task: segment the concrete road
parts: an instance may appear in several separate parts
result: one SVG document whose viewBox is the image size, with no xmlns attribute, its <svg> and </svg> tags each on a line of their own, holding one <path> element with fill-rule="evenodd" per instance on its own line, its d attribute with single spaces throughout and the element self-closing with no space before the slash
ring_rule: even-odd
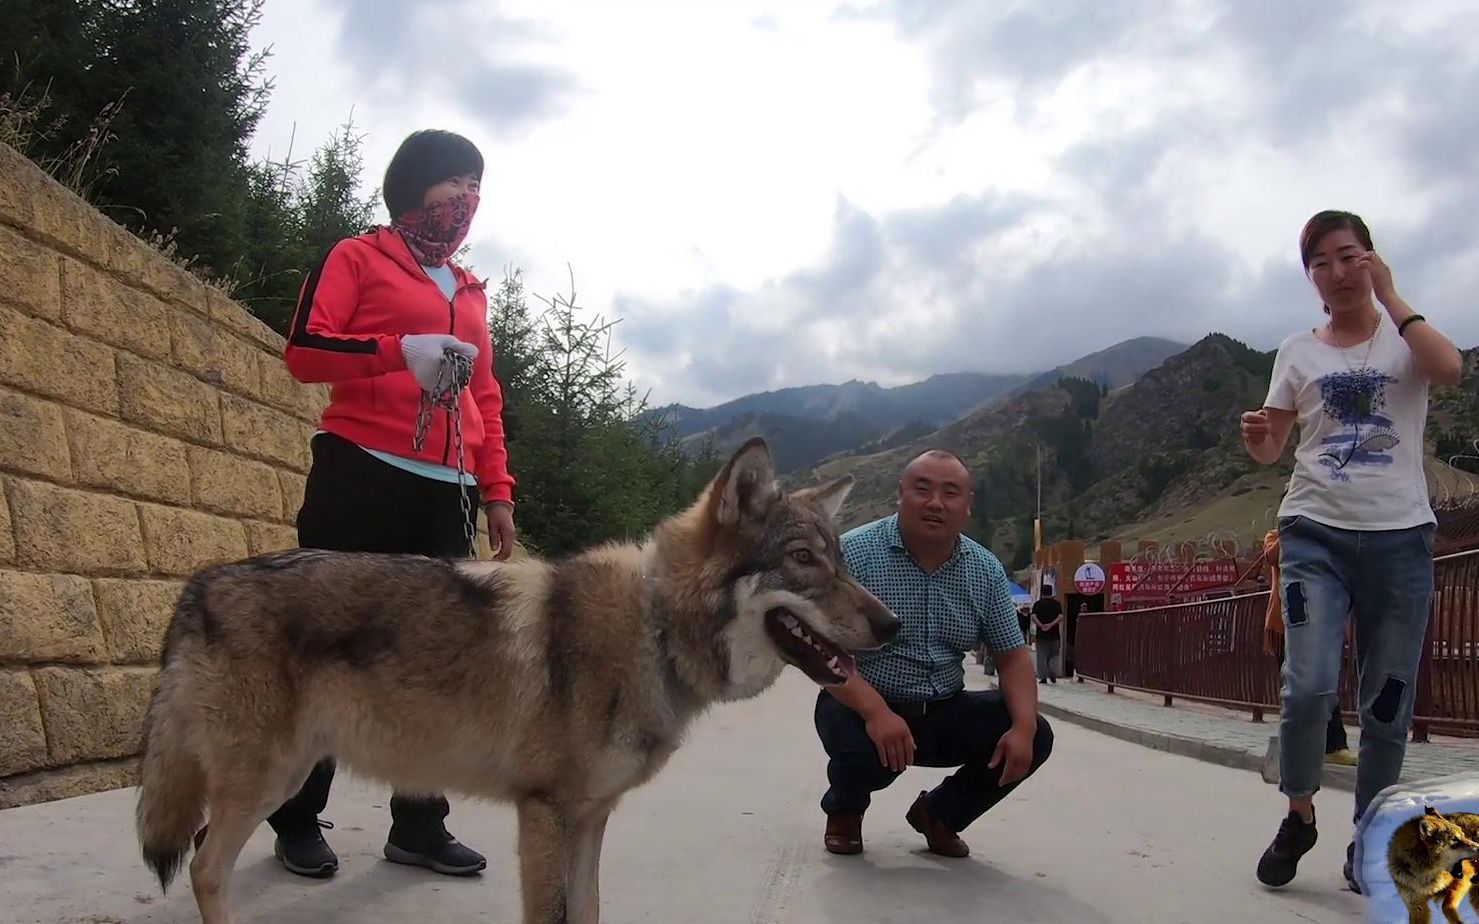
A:
<svg viewBox="0 0 1479 924">
<path fill-rule="evenodd" d="M 1055 756 L 1039 775 L 965 834 L 974 852 L 966 861 L 934 858 L 902 818 L 913 797 L 941 777 L 944 771 L 914 769 L 876 799 L 865 826 L 866 854 L 833 858 L 820 846 L 822 762 L 810 720 L 814 687 L 790 671 L 776 688 L 754 702 L 718 707 L 698 723 L 686 746 L 655 782 L 630 796 L 611 822 L 603 865 L 604 920 L 608 924 L 863 924 L 972 921 L 1049 922 L 1349 922 L 1362 914 L 1361 899 L 1343 890 L 1339 871 L 1348 834 L 1332 822 L 1293 886 L 1269 893 L 1252 879 L 1253 864 L 1280 820 L 1279 796 L 1254 773 L 1203 764 L 1058 723 Z M 320 883 L 288 875 L 272 860 L 270 830 L 261 828 L 241 856 L 233 892 L 238 924 L 329 924 L 360 922 L 519 922 L 512 810 L 454 800 L 450 830 L 489 856 L 491 869 L 478 879 L 455 880 L 390 864 L 379 857 L 388 819 L 384 789 L 345 779 L 336 786 L 326 816 L 338 826 L 327 835 L 342 857 L 340 874 Z M 0 920 L 22 924 L 103 924 L 198 921 L 186 876 L 163 899 L 138 858 L 132 827 L 133 791 L 118 791 L 0 813 Z M 1349 794 L 1331 791 L 1323 801 L 1323 819 L 1346 816 Z"/>
</svg>

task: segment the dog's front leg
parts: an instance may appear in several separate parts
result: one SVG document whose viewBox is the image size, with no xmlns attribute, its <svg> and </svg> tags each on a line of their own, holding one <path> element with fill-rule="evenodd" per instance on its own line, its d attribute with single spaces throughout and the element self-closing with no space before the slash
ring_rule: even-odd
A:
<svg viewBox="0 0 1479 924">
<path fill-rule="evenodd" d="M 525 924 L 569 924 L 566 875 L 570 848 L 570 823 L 565 809 L 548 800 L 537 798 L 525 798 L 518 803 L 519 837 L 519 851 L 522 899 Z"/>
<path fill-rule="evenodd" d="M 599 862 L 604 834 L 614 803 L 604 802 L 585 810 L 576 821 L 572 838 L 567 877 L 570 924 L 599 924 L 600 913 L 599 898 Z"/>
</svg>

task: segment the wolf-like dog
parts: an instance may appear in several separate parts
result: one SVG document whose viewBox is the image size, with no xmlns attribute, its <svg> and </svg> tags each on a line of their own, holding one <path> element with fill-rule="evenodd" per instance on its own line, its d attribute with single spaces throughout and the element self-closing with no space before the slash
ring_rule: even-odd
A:
<svg viewBox="0 0 1479 924">
<path fill-rule="evenodd" d="M 1442 898 L 1441 907 L 1446 921 L 1456 924 L 1463 924 L 1458 910 L 1466 894 L 1475 910 L 1479 912 L 1479 894 L 1470 891 L 1479 853 L 1479 814 L 1467 813 L 1440 814 L 1432 805 L 1427 805 L 1423 815 L 1409 819 L 1394 831 L 1388 846 L 1388 868 L 1398 892 L 1409 913 L 1409 924 L 1427 924 L 1431 919 L 1429 903 Z"/>
<path fill-rule="evenodd" d="M 842 683 L 855 669 L 850 652 L 880 647 L 897 633 L 898 619 L 845 572 L 833 519 L 853 484 L 850 477 L 788 493 L 779 488 L 768 446 L 757 438 L 738 450 L 689 508 L 661 522 L 644 541 L 602 546 L 563 560 L 495 562 L 303 550 L 277 553 L 204 569 L 185 585 L 166 634 L 162 667 L 148 713 L 137 820 L 142 853 L 166 890 L 196 840 L 190 875 L 204 924 L 229 924 L 227 889 L 236 858 L 255 827 L 302 785 L 314 763 L 326 757 L 408 794 L 448 792 L 514 803 L 525 924 L 598 924 L 598 859 L 608 816 L 624 793 L 652 778 L 678 747 L 687 726 L 710 704 L 759 695 L 789 663 L 821 685 Z"/>
</svg>

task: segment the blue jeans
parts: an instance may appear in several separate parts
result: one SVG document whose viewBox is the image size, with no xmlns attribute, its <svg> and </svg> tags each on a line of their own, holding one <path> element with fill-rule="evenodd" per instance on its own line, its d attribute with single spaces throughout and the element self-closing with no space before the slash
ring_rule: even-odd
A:
<svg viewBox="0 0 1479 924">
<path fill-rule="evenodd" d="M 1402 530 L 1354 531 L 1331 527 L 1299 515 L 1279 520 L 1281 581 L 1286 640 L 1280 730 L 1280 789 L 1290 797 L 1308 797 L 1318 790 L 1325 745 L 1325 726 L 1336 702 L 1346 622 L 1354 609 L 1361 728 L 1354 817 L 1358 821 L 1375 794 L 1398 781 L 1405 754 L 1406 737 L 1413 709 L 1417 673 L 1430 612 L 1433 583 L 1432 554 L 1435 530 L 1431 524 Z"/>
</svg>

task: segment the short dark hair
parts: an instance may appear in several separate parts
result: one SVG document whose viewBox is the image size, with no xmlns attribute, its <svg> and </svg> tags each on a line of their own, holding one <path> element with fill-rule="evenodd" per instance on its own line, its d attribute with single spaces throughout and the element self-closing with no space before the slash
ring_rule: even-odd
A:
<svg viewBox="0 0 1479 924">
<path fill-rule="evenodd" d="M 955 461 L 965 471 L 967 489 L 972 491 L 972 476 L 969 468 L 959 456 L 947 450 L 936 448 L 931 448 L 920 453 L 908 462 L 906 467 L 919 459 L 924 458 L 946 459 Z"/>
<path fill-rule="evenodd" d="M 434 129 L 415 131 L 403 140 L 387 168 L 382 187 L 383 196 L 390 216 L 394 219 L 421 206 L 426 190 L 452 177 L 471 174 L 481 180 L 484 169 L 483 157 L 477 147 L 467 138 L 449 131 Z"/>
<path fill-rule="evenodd" d="M 1368 251 L 1375 250 L 1370 232 L 1364 221 L 1354 213 L 1337 210 L 1326 210 L 1317 213 L 1308 220 L 1300 234 L 1299 245 L 1301 258 L 1304 269 L 1308 270 L 1315 250 L 1324 237 L 1333 232 L 1341 230 L 1349 230 L 1354 234 L 1360 244 Z"/>
</svg>

